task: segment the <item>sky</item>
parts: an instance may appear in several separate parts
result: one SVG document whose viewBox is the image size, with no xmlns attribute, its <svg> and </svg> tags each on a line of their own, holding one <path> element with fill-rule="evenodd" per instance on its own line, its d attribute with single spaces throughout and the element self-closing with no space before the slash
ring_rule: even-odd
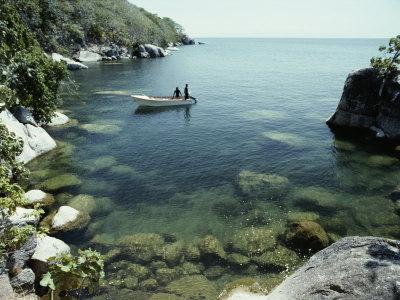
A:
<svg viewBox="0 0 400 300">
<path fill-rule="evenodd" d="M 337 37 L 360 38 L 386 38 L 400 34 L 400 0 L 128 0 L 131 2 L 163 17 L 170 17 L 183 26 L 188 34 L 194 37 L 319 37 L 333 38 Z"/>
</svg>

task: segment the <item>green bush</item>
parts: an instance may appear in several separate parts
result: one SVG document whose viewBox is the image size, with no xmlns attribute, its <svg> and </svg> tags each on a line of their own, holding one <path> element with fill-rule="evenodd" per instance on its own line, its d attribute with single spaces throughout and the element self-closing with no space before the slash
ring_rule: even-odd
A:
<svg viewBox="0 0 400 300">
<path fill-rule="evenodd" d="M 0 4 L 0 85 L 3 85 L 2 90 L 3 94 L 7 88 L 11 91 L 5 99 L 6 107 L 11 108 L 18 106 L 23 106 L 31 110 L 36 120 L 45 122 L 49 122 L 58 104 L 58 90 L 62 80 L 67 77 L 67 71 L 64 65 L 53 61 L 45 55 L 42 49 L 30 31 L 23 23 L 20 16 L 17 11 L 16 7 L 6 1 Z"/>
<path fill-rule="evenodd" d="M 391 39 L 390 40 L 388 46 L 380 46 L 379 51 L 383 53 L 383 57 L 375 57 L 371 59 L 371 66 L 379 70 L 380 74 L 383 78 L 392 79 L 399 75 L 400 57 L 400 35 Z"/>
</svg>

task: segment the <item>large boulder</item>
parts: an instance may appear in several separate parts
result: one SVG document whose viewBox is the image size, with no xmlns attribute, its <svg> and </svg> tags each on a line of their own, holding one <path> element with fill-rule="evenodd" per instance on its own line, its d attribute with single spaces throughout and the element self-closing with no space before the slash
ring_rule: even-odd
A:
<svg viewBox="0 0 400 300">
<path fill-rule="evenodd" d="M 0 300 L 5 300 L 14 299 L 15 295 L 12 287 L 10 281 L 6 267 L 6 262 L 4 257 L 0 255 Z"/>
<path fill-rule="evenodd" d="M 48 259 L 52 257 L 56 257 L 66 253 L 70 253 L 70 247 L 62 241 L 58 239 L 44 235 L 39 235 L 37 238 L 37 245 L 31 259 L 30 263 L 31 269 L 36 273 L 36 278 L 40 278 L 41 275 L 47 271 Z"/>
<path fill-rule="evenodd" d="M 383 81 L 379 76 L 378 71 L 372 68 L 367 68 L 356 71 L 350 74 L 346 80 L 342 96 L 336 111 L 326 122 L 332 129 L 339 128 L 348 128 L 369 130 L 378 137 L 386 136 L 391 139 L 400 139 L 400 84 L 394 81 L 388 82 L 380 98 L 379 93 Z"/>
<path fill-rule="evenodd" d="M 39 221 L 39 217 L 34 209 L 28 209 L 20 207 L 17 207 L 15 211 L 9 218 L 10 223 L 14 226 L 19 226 L 21 227 L 27 225 L 31 225 L 35 226 L 37 225 Z"/>
<path fill-rule="evenodd" d="M 52 117 L 50 122 L 47 124 L 45 125 L 50 126 L 58 126 L 66 124 L 70 121 L 69 117 L 64 114 L 60 112 L 55 112 L 54 116 Z"/>
<path fill-rule="evenodd" d="M 282 299 L 398 299 L 400 292 L 399 280 L 400 276 L 400 242 L 381 238 L 367 237 L 349 237 L 341 240 L 312 256 L 308 262 L 280 285 L 269 295 L 263 298 L 277 300 Z"/>
<path fill-rule="evenodd" d="M 32 269 L 28 268 L 24 268 L 18 275 L 14 276 L 11 280 L 11 284 L 14 289 L 18 291 L 29 291 L 33 290 L 35 279 L 35 274 Z"/>
<path fill-rule="evenodd" d="M 300 222 L 293 222 L 289 224 L 289 227 L 285 235 L 285 242 L 290 246 L 294 248 L 303 252 L 315 252 L 321 250 L 329 245 L 329 238 L 327 234 L 323 228 L 319 224 L 312 221 L 302 221 Z"/>
<path fill-rule="evenodd" d="M 194 45 L 196 44 L 195 40 L 191 38 L 187 35 L 185 35 L 181 38 L 183 39 L 181 40 L 183 45 Z"/>
<path fill-rule="evenodd" d="M 52 219 L 51 224 L 51 232 L 54 233 L 74 231 L 81 230 L 85 228 L 88 225 L 90 218 L 88 214 L 77 210 L 74 208 L 67 206 L 61 206 L 56 213 Z"/>
<path fill-rule="evenodd" d="M 165 57 L 166 55 L 166 53 L 163 48 L 153 45 L 149 44 L 145 44 L 144 47 L 147 53 L 149 53 L 150 57 L 152 58 Z"/>
<path fill-rule="evenodd" d="M 6 109 L 0 113 L 0 121 L 2 121 L 10 132 L 13 132 L 17 137 L 22 139 L 24 144 L 22 153 L 16 158 L 21 162 L 26 163 L 35 158 L 53 149 L 57 146 L 55 141 L 51 137 L 43 128 L 34 126 L 30 124 L 25 125 L 21 123 Z"/>
<path fill-rule="evenodd" d="M 65 57 L 57 53 L 52 53 L 51 58 L 54 60 L 52 61 L 60 62 L 64 62 L 67 66 L 68 70 L 70 70 L 74 71 L 75 70 L 85 69 L 89 68 L 85 65 L 81 63 Z"/>
<path fill-rule="evenodd" d="M 25 193 L 25 201 L 26 199 L 28 205 L 31 206 L 38 204 L 45 206 L 49 206 L 53 204 L 54 204 L 55 201 L 53 196 L 40 190 L 31 190 Z"/>
<path fill-rule="evenodd" d="M 102 56 L 100 54 L 93 52 L 85 50 L 81 50 L 76 56 L 76 59 L 80 62 L 93 62 L 100 61 L 102 60 Z"/>
</svg>

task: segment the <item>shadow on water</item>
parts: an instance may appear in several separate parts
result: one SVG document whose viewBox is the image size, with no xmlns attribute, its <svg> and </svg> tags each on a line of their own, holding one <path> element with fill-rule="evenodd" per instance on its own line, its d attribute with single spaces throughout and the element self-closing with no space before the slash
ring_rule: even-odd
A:
<svg viewBox="0 0 400 300">
<path fill-rule="evenodd" d="M 189 122 L 191 118 L 191 106 L 186 106 L 184 107 L 138 107 L 134 112 L 135 115 L 151 115 L 169 112 L 183 113 L 186 121 Z"/>
</svg>

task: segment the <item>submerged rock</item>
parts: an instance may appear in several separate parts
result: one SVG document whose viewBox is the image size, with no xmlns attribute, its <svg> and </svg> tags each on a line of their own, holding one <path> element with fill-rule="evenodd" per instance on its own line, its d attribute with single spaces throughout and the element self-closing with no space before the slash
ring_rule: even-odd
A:
<svg viewBox="0 0 400 300">
<path fill-rule="evenodd" d="M 64 174 L 46 180 L 40 184 L 40 188 L 46 191 L 53 192 L 55 192 L 66 188 L 75 187 L 81 185 L 81 180 L 76 176 L 72 174 Z"/>
<path fill-rule="evenodd" d="M 148 262 L 161 255 L 161 251 L 164 245 L 164 240 L 160 235 L 152 233 L 140 233 L 127 236 L 120 239 L 118 244 L 122 247 L 122 253 L 130 258 L 134 261 L 141 262 Z"/>
<path fill-rule="evenodd" d="M 231 254 L 227 255 L 226 260 L 230 265 L 243 267 L 247 266 L 250 262 L 250 258 L 246 256 L 236 253 Z"/>
<path fill-rule="evenodd" d="M 241 190 L 245 195 L 255 197 L 262 197 L 269 198 L 278 196 L 283 194 L 287 192 L 289 181 L 287 178 L 273 174 L 269 174 L 257 173 L 244 170 L 239 175 L 239 186 Z"/>
<path fill-rule="evenodd" d="M 108 212 L 112 210 L 113 204 L 111 199 L 106 197 L 96 198 L 90 195 L 83 194 L 74 197 L 68 201 L 68 206 L 69 206 L 87 214 L 92 215 L 103 214 Z"/>
<path fill-rule="evenodd" d="M 253 256 L 252 261 L 261 267 L 271 269 L 286 270 L 296 265 L 300 261 L 299 257 L 297 253 L 285 247 L 279 245 L 277 248 L 272 251 L 268 251 L 260 256 L 254 257 Z"/>
<path fill-rule="evenodd" d="M 157 280 L 161 285 L 165 285 L 171 282 L 176 279 L 177 279 L 178 275 L 178 272 L 174 269 L 167 268 L 164 268 L 156 270 L 155 275 Z"/>
<path fill-rule="evenodd" d="M 215 287 L 204 276 L 198 275 L 192 276 L 187 276 L 177 280 L 167 285 L 166 290 L 169 293 L 175 294 L 181 296 L 185 299 L 199 299 L 212 300 L 217 299 L 218 293 Z"/>
<path fill-rule="evenodd" d="M 288 221 L 290 222 L 309 221 L 318 221 L 320 217 L 320 216 L 318 213 L 314 212 L 301 212 L 293 211 L 289 212 L 288 213 Z"/>
<path fill-rule="evenodd" d="M 140 283 L 139 286 L 142 289 L 148 291 L 152 291 L 157 290 L 159 286 L 157 280 L 152 278 L 145 280 Z"/>
<path fill-rule="evenodd" d="M 267 228 L 245 228 L 240 230 L 236 233 L 232 239 L 232 248 L 236 251 L 242 253 L 243 255 L 250 256 L 259 255 L 265 252 L 265 251 L 274 249 L 276 242 L 276 238 L 274 232 Z"/>
<path fill-rule="evenodd" d="M 295 188 L 290 195 L 293 200 L 294 200 L 295 204 L 301 207 L 308 206 L 312 209 L 325 209 L 334 211 L 335 210 L 345 207 L 344 203 L 340 202 L 339 193 L 334 193 L 326 189 L 321 187 L 312 186 L 310 187 Z"/>
<path fill-rule="evenodd" d="M 202 256 L 214 256 L 218 258 L 224 258 L 226 254 L 222 244 L 217 238 L 211 235 L 204 237 L 200 242 L 199 241 L 198 247 Z"/>
<path fill-rule="evenodd" d="M 381 98 L 379 92 L 383 81 L 379 76 L 378 70 L 371 68 L 365 68 L 349 74 L 345 84 L 342 96 L 336 111 L 327 123 L 332 129 L 341 128 L 348 128 L 370 130 L 378 137 L 386 136 L 391 139 L 400 139 L 400 100 L 400 83 L 393 81 L 387 82 Z"/>
<path fill-rule="evenodd" d="M 174 242 L 176 243 L 166 245 L 162 250 L 162 256 L 163 260 L 169 264 L 171 266 L 177 265 L 178 264 L 183 261 L 184 257 L 185 250 L 185 246 L 183 242 L 179 241 L 180 242 Z"/>
<path fill-rule="evenodd" d="M 329 245 L 329 238 L 327 234 L 323 228 L 317 223 L 310 221 L 302 221 L 300 222 L 293 222 L 289 224 L 289 227 L 285 235 L 285 242 L 290 246 L 301 251 L 308 252 L 315 252 L 321 250 Z"/>
<path fill-rule="evenodd" d="M 400 242 L 381 238 L 367 237 L 347 237 L 312 256 L 308 262 L 287 279 L 264 299 L 362 299 L 396 299 L 398 295 L 398 282 L 400 271 Z"/>
</svg>

